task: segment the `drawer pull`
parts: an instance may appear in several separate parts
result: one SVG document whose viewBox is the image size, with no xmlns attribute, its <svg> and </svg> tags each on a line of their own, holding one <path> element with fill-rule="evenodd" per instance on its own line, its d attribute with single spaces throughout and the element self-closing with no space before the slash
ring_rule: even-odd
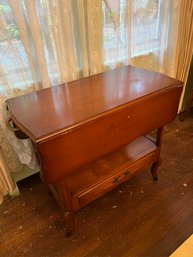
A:
<svg viewBox="0 0 193 257">
<path fill-rule="evenodd" d="M 8 127 L 10 131 L 14 132 L 19 131 L 19 128 L 11 126 L 10 122 L 12 122 L 12 119 L 10 118 L 9 117 L 6 121 L 7 127 Z"/>
<path fill-rule="evenodd" d="M 128 176 L 130 173 L 128 170 L 123 173 L 125 175 L 123 176 Z"/>
<path fill-rule="evenodd" d="M 20 130 L 14 123 L 11 118 L 9 118 L 6 120 L 6 124 L 9 130 L 13 132 L 17 138 L 22 139 L 27 139 L 28 137 L 25 133 Z"/>
<path fill-rule="evenodd" d="M 112 182 L 113 182 L 113 184 L 119 183 L 120 181 L 119 180 L 120 176 L 116 177 L 115 177 Z"/>
<path fill-rule="evenodd" d="M 121 178 L 124 179 L 124 177 L 126 177 L 130 175 L 130 173 L 127 169 L 127 171 L 123 172 L 124 173 L 120 176 L 115 177 L 112 182 L 113 182 L 113 184 L 119 183 Z"/>
</svg>

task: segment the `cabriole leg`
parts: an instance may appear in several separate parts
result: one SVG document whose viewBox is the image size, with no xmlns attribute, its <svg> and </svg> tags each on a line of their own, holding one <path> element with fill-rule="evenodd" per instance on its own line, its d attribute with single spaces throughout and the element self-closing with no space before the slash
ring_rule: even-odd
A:
<svg viewBox="0 0 193 257">
<path fill-rule="evenodd" d="M 160 165 L 160 161 L 156 161 L 158 162 L 154 162 L 151 167 L 151 173 L 154 181 L 157 181 L 158 180 L 158 176 L 157 171 Z"/>
<path fill-rule="evenodd" d="M 66 237 L 70 237 L 75 231 L 75 220 L 72 212 L 68 211 L 66 211 L 64 212 L 65 228 L 65 235 Z"/>
<path fill-rule="evenodd" d="M 160 156 L 161 144 L 162 146 L 163 133 L 164 127 L 160 127 L 159 129 L 158 127 L 156 138 L 156 143 L 159 153 L 159 159 L 155 162 L 153 163 L 151 167 L 151 171 L 153 178 L 154 181 L 157 181 L 158 180 L 158 176 L 157 171 L 161 163 Z"/>
<path fill-rule="evenodd" d="M 64 223 L 65 236 L 68 237 L 72 235 L 75 231 L 75 221 L 72 208 L 71 209 L 70 198 L 70 194 L 65 184 L 65 181 L 61 181 L 61 182 L 54 185 L 53 184 L 49 184 L 49 187 L 51 191 L 61 208 L 62 208 L 64 217 Z"/>
<path fill-rule="evenodd" d="M 58 185 L 58 191 L 60 196 L 61 202 L 61 204 L 60 204 L 63 210 L 64 215 L 65 227 L 65 235 L 66 237 L 70 237 L 75 231 L 75 219 L 73 214 L 73 210 L 71 204 L 71 195 L 69 191 L 65 182 L 65 179 L 63 179 Z"/>
</svg>

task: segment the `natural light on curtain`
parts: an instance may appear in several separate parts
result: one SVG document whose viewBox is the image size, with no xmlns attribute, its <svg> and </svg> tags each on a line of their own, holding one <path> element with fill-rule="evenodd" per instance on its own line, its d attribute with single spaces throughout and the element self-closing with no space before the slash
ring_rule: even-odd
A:
<svg viewBox="0 0 193 257">
<path fill-rule="evenodd" d="M 11 171 L 15 171 L 21 168 L 21 162 L 36 168 L 37 164 L 31 143 L 27 140 L 19 140 L 5 127 L 5 120 L 8 116 L 4 100 L 18 95 L 56 85 L 118 67 L 129 64 L 161 72 L 176 77 L 176 52 L 181 0 L 36 0 L 0 0 L 0 123 L 0 147 Z M 2 172 L 0 168 L 0 178 Z"/>
<path fill-rule="evenodd" d="M 60 83 L 99 72 L 110 67 L 114 68 L 119 64 L 136 63 L 134 59 L 140 56 L 144 56 L 151 55 L 152 68 L 172 75 L 172 69 L 170 57 L 173 58 L 178 25 L 179 11 L 179 0 L 174 1 L 162 0 L 121 0 L 61 1 L 48 1 L 44 0 L 34 1 L 14 1 L 0 0 L 1 24 L 1 33 L 0 38 L 1 42 L 0 63 L 2 84 L 12 88 L 31 87 L 38 89 L 52 85 L 56 85 Z M 166 68 L 167 63 L 170 67 Z"/>
</svg>

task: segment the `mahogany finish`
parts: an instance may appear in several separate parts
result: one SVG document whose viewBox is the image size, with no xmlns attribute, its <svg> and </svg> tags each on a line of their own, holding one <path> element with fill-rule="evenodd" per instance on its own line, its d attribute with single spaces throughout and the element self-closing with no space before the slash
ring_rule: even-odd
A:
<svg viewBox="0 0 193 257">
<path fill-rule="evenodd" d="M 158 149 L 155 144 L 151 141 L 144 137 L 140 137 L 129 144 L 105 156 L 94 162 L 90 163 L 79 169 L 79 172 L 75 172 L 66 177 L 66 183 L 71 193 L 72 197 L 72 208 L 76 210 L 77 209 L 102 195 L 115 187 L 119 184 L 129 179 L 133 174 L 138 172 L 151 165 L 152 163 L 157 161 L 159 157 L 159 153 Z"/>
<path fill-rule="evenodd" d="M 102 195 L 141 170 L 151 165 L 151 170 L 154 180 L 157 180 L 157 169 L 160 162 L 160 151 L 163 126 L 169 123 L 176 117 L 179 100 L 182 89 L 182 82 L 160 74 L 128 66 L 123 68 L 71 82 L 66 85 L 62 85 L 43 90 L 23 96 L 7 100 L 8 109 L 14 124 L 30 137 L 34 144 L 40 161 L 42 179 L 47 183 L 64 212 L 68 236 L 74 231 L 73 211 Z M 143 136 L 158 128 L 157 138 L 155 142 Z"/>
<path fill-rule="evenodd" d="M 26 134 L 35 142 L 41 141 L 48 137 L 48 138 L 53 136 L 53 134 L 60 134 L 61 130 L 65 131 L 85 123 L 89 120 L 102 115 L 106 112 L 112 112 L 113 109 L 141 98 L 166 89 L 172 85 L 175 87 L 179 85 L 179 81 L 163 75 L 143 69 L 135 68 L 131 66 L 125 66 L 125 67 L 74 81 L 58 86 L 53 87 L 28 94 L 18 97 L 10 99 L 7 102 L 11 116 L 17 126 L 22 128 Z"/>
</svg>

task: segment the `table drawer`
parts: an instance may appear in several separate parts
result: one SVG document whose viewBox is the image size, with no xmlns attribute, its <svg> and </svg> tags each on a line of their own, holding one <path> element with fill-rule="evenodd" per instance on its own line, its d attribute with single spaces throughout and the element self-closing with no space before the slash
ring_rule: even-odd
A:
<svg viewBox="0 0 193 257">
<path fill-rule="evenodd" d="M 123 169 L 118 171 L 117 173 L 111 176 L 107 177 L 102 180 L 102 179 L 95 184 L 87 188 L 81 192 L 79 192 L 72 197 L 72 201 L 75 209 L 77 209 L 98 198 L 114 188 L 118 185 L 127 180 L 140 171 L 148 167 L 154 162 L 157 160 L 157 153 L 156 151 L 149 154 L 143 158 L 128 166 Z"/>
</svg>

